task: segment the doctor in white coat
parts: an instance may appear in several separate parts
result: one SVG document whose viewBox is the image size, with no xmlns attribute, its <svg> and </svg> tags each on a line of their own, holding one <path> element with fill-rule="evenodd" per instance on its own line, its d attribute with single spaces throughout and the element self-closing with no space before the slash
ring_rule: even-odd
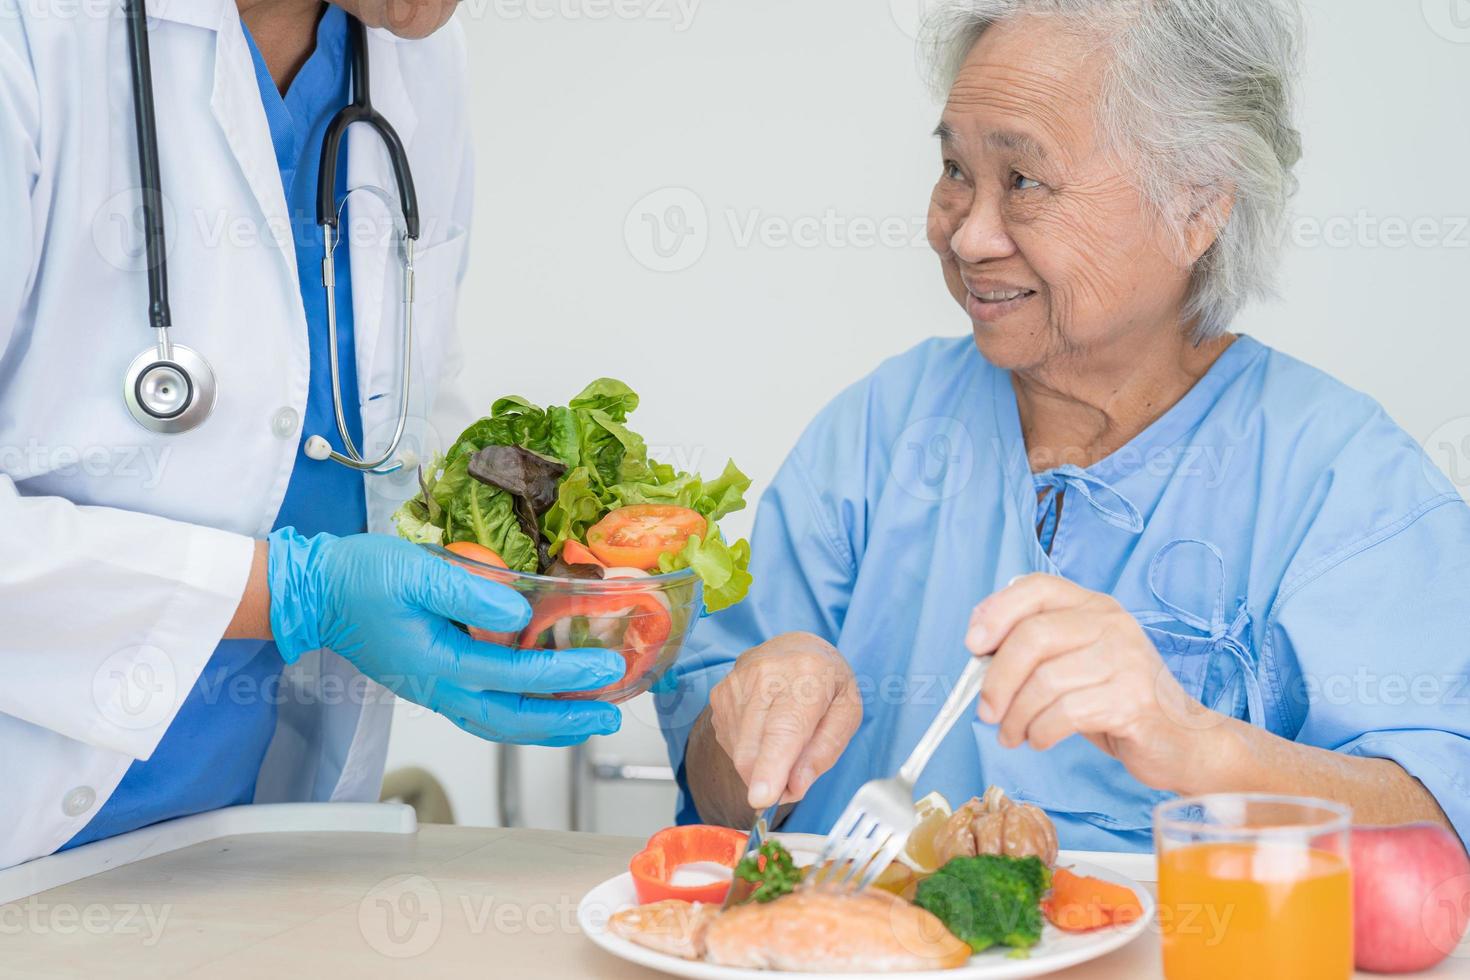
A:
<svg viewBox="0 0 1470 980">
<path fill-rule="evenodd" d="M 302 444 L 332 412 L 323 334 L 320 230 L 298 204 L 314 193 L 323 122 L 347 100 L 346 10 L 366 24 L 373 102 L 401 136 L 415 180 L 423 226 L 416 261 L 410 433 L 423 436 L 441 384 L 456 371 L 455 294 L 464 270 L 472 177 L 465 117 L 464 44 L 448 0 L 237 0 L 153 0 L 148 9 L 175 342 L 200 351 L 214 367 L 219 395 L 208 420 L 188 433 L 163 434 L 140 427 L 123 403 L 122 380 L 130 361 L 154 339 L 137 216 L 140 180 L 127 36 L 120 0 L 0 0 L 0 787 L 0 868 L 168 818 L 240 802 L 377 799 L 394 692 L 441 712 L 482 738 L 564 745 L 617 729 L 617 709 L 602 704 L 529 699 L 523 693 L 600 687 L 623 673 L 619 658 L 599 650 L 559 658 L 472 642 L 452 622 L 512 630 L 530 619 L 524 600 L 392 537 L 387 517 L 411 487 L 305 456 Z M 392 174 L 382 140 L 356 124 L 347 136 L 341 188 L 388 187 L 388 195 L 352 194 L 346 213 L 348 263 L 339 268 L 346 408 L 367 457 L 387 446 L 398 413 L 403 293 Z M 463 423 L 468 408 L 445 413 L 446 425 Z"/>
</svg>

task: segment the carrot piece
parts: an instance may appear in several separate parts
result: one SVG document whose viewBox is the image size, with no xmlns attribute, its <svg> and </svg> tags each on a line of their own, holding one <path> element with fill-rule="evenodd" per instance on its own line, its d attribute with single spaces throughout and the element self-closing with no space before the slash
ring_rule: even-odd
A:
<svg viewBox="0 0 1470 980">
<path fill-rule="evenodd" d="M 1095 904 L 1063 904 L 1048 900 L 1042 903 L 1043 911 L 1049 921 L 1060 929 L 1070 932 L 1085 932 L 1112 924 L 1110 916 L 1104 908 Z"/>
<path fill-rule="evenodd" d="M 584 545 L 574 540 L 570 539 L 564 543 L 560 557 L 569 564 L 590 564 L 605 568 L 607 567 Z"/>
<path fill-rule="evenodd" d="M 1093 877 L 1080 876 L 1060 867 L 1053 874 L 1051 893 L 1043 903 L 1043 912 L 1052 924 L 1066 931 L 1087 931 L 1109 925 L 1122 925 L 1137 920 L 1142 914 L 1142 907 L 1133 891 L 1127 887 Z"/>
</svg>

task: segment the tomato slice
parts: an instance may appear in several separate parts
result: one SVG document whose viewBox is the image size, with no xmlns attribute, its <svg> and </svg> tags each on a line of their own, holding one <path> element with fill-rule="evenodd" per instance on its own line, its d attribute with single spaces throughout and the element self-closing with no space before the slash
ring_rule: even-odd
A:
<svg viewBox="0 0 1470 980">
<path fill-rule="evenodd" d="M 455 542 L 446 546 L 446 550 L 458 556 L 481 566 L 489 566 L 501 569 L 508 569 L 507 565 L 496 552 L 475 542 Z M 466 626 L 473 639 L 503 646 L 510 646 L 515 644 L 517 637 L 516 632 L 490 632 L 471 626 Z M 485 568 L 466 565 L 459 565 L 473 574 L 504 584 L 504 580 Z"/>
<path fill-rule="evenodd" d="M 561 558 L 569 564 L 588 564 L 606 568 L 605 564 L 584 545 L 574 540 L 568 540 L 564 543 Z"/>
<path fill-rule="evenodd" d="M 613 510 L 587 532 L 587 546 L 608 567 L 628 567 L 646 570 L 656 569 L 661 554 L 680 551 L 691 535 L 705 535 L 708 525 L 703 516 L 692 509 L 670 505 L 632 505 Z"/>
<path fill-rule="evenodd" d="M 523 649 L 537 648 L 540 636 L 561 621 L 575 617 L 627 619 L 621 652 L 626 664 L 625 677 L 599 690 L 562 693 L 558 698 L 589 700 L 619 688 L 628 677 L 641 677 L 654 667 L 672 628 L 669 612 L 653 593 L 631 591 L 627 593 L 549 596 L 536 606 L 532 620 L 520 636 L 518 644 Z"/>
<path fill-rule="evenodd" d="M 447 550 L 459 556 L 479 563 L 504 569 L 508 568 L 507 563 L 493 550 L 474 542 L 463 541 L 452 543 L 446 546 Z"/>
<path fill-rule="evenodd" d="M 731 881 L 721 881 L 699 886 L 675 886 L 670 881 L 677 867 L 689 864 L 709 862 L 729 866 L 732 872 L 744 854 L 748 833 L 737 829 L 703 825 L 689 825 L 668 828 L 653 835 L 645 848 L 631 860 L 629 868 L 639 900 L 644 904 L 669 899 L 715 904 L 723 902 Z"/>
</svg>

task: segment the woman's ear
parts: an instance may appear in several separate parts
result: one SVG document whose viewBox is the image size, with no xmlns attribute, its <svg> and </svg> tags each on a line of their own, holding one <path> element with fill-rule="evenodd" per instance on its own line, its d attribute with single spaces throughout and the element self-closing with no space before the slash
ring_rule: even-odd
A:
<svg viewBox="0 0 1470 980">
<path fill-rule="evenodd" d="M 1186 266 L 1192 266 L 1202 258 L 1214 244 L 1228 223 L 1234 204 L 1234 189 L 1202 188 L 1195 198 L 1184 227 L 1183 244 L 1186 252 L 1182 257 Z"/>
</svg>

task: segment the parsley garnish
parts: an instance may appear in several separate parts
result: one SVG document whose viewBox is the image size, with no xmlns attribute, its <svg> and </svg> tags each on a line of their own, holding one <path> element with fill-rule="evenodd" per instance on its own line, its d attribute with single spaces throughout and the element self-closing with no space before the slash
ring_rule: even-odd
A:
<svg viewBox="0 0 1470 980">
<path fill-rule="evenodd" d="M 797 868 L 791 855 L 778 841 L 768 840 L 760 846 L 758 851 L 744 858 L 736 867 L 735 873 L 738 878 L 757 885 L 750 898 L 759 903 L 765 903 L 794 891 L 801 878 L 801 871 Z"/>
</svg>

